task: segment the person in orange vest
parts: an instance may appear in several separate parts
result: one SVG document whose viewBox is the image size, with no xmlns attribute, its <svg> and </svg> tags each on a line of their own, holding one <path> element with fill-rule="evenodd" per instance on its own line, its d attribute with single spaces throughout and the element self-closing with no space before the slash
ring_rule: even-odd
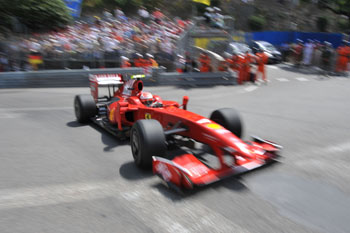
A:
<svg viewBox="0 0 350 233">
<path fill-rule="evenodd" d="M 336 72 L 340 73 L 341 72 L 345 72 L 347 68 L 347 64 L 348 60 L 347 53 L 346 43 L 344 40 L 341 45 L 337 48 L 337 59 L 336 68 Z"/>
<path fill-rule="evenodd" d="M 201 53 L 199 58 L 200 66 L 200 72 L 210 72 L 212 71 L 211 64 L 211 60 L 207 53 Z"/>
<path fill-rule="evenodd" d="M 236 63 L 235 67 L 238 72 L 238 81 L 237 79 L 238 84 L 243 84 L 246 74 L 245 73 L 245 59 L 244 54 L 240 53 L 242 54 L 237 55 L 236 62 Z"/>
<path fill-rule="evenodd" d="M 145 62 L 143 58 L 143 55 L 139 53 L 136 53 L 136 58 L 134 60 L 134 66 L 137 67 L 144 67 Z"/>
<path fill-rule="evenodd" d="M 146 66 L 154 67 L 158 67 L 159 66 L 155 59 L 154 60 L 154 56 L 151 54 L 147 53 L 146 56 L 147 57 L 146 61 L 147 65 Z"/>
<path fill-rule="evenodd" d="M 347 58 L 346 67 L 346 71 L 350 71 L 349 70 L 348 66 L 350 62 L 350 43 L 348 40 L 346 43 L 345 49 L 345 53 Z"/>
<path fill-rule="evenodd" d="M 239 68 L 239 64 L 238 63 L 240 55 L 235 53 L 233 53 L 231 59 L 229 60 L 230 64 L 230 68 L 235 71 L 238 72 Z"/>
<path fill-rule="evenodd" d="M 125 57 L 126 56 L 121 56 L 121 68 L 126 68 L 131 67 L 131 63 L 129 62 L 129 58 Z"/>
<path fill-rule="evenodd" d="M 255 80 L 251 80 L 251 65 L 254 61 L 254 55 L 250 54 L 249 51 L 246 51 L 246 54 L 244 56 L 244 80 L 242 81 L 253 81 Z"/>
<path fill-rule="evenodd" d="M 220 61 L 219 62 L 218 71 L 219 71 L 223 72 L 228 71 L 231 69 L 231 62 L 232 64 L 231 55 L 229 53 L 225 52 L 224 55 L 224 60 Z"/>
<path fill-rule="evenodd" d="M 218 71 L 223 72 L 227 71 L 227 67 L 228 69 L 227 65 L 226 60 L 222 60 L 224 61 L 219 61 Z"/>
<path fill-rule="evenodd" d="M 257 69 L 255 78 L 257 82 L 259 76 L 257 75 L 261 74 L 262 80 L 266 83 L 267 83 L 266 72 L 265 68 L 265 64 L 267 64 L 268 60 L 268 56 L 262 51 L 258 51 L 260 52 L 256 53 Z"/>
</svg>

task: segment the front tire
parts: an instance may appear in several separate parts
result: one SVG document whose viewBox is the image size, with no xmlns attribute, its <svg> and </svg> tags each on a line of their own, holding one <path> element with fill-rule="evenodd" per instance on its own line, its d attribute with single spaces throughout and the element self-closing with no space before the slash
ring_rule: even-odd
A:
<svg viewBox="0 0 350 233">
<path fill-rule="evenodd" d="M 230 131 L 238 137 L 241 138 L 243 131 L 242 123 L 239 115 L 237 111 L 233 109 L 229 108 L 224 108 L 216 110 L 211 114 L 210 119 L 211 120 L 219 124 L 225 128 Z"/>
<path fill-rule="evenodd" d="M 139 167 L 145 169 L 150 169 L 152 166 L 152 156 L 163 156 L 166 152 L 166 143 L 165 135 L 163 129 L 161 125 L 158 121 L 154 120 L 138 120 L 133 126 L 131 130 L 130 138 L 130 142 L 133 156 L 135 164 Z"/>
<path fill-rule="evenodd" d="M 92 117 L 96 116 L 97 112 L 97 109 L 96 104 L 92 96 L 90 95 L 76 95 L 74 101 L 74 108 L 76 117 L 78 122 L 81 123 L 87 123 Z"/>
</svg>

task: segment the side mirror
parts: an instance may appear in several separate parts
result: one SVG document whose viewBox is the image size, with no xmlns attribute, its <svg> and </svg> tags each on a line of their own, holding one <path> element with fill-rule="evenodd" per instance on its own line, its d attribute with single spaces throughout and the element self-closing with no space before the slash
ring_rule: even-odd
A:
<svg viewBox="0 0 350 233">
<path fill-rule="evenodd" d="M 187 110 L 187 106 L 189 99 L 189 97 L 187 96 L 183 96 L 183 101 L 182 105 L 184 110 Z"/>
</svg>

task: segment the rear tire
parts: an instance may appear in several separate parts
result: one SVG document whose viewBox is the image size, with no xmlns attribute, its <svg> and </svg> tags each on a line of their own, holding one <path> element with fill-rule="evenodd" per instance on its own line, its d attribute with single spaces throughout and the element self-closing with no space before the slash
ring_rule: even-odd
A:
<svg viewBox="0 0 350 233">
<path fill-rule="evenodd" d="M 225 128 L 230 131 L 238 137 L 241 138 L 243 131 L 242 123 L 239 115 L 237 111 L 233 109 L 229 108 L 224 108 L 216 110 L 211 114 L 210 119 L 211 120 L 219 124 Z"/>
<path fill-rule="evenodd" d="M 74 108 L 76 117 L 78 122 L 81 123 L 85 123 L 89 122 L 90 118 L 94 117 L 97 113 L 97 109 L 96 104 L 92 96 L 90 95 L 76 95 L 74 101 Z"/>
<path fill-rule="evenodd" d="M 145 169 L 150 169 L 152 166 L 152 156 L 158 156 L 163 157 L 166 152 L 166 143 L 165 135 L 163 129 L 161 125 L 158 121 L 154 120 L 138 120 L 133 126 L 131 130 L 130 138 L 130 142 L 133 156 L 135 164 L 139 167 Z"/>
</svg>

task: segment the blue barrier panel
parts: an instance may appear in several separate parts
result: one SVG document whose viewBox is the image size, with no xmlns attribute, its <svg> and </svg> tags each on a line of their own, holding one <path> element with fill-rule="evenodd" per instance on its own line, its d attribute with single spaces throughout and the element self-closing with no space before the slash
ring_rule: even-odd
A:
<svg viewBox="0 0 350 233">
<path fill-rule="evenodd" d="M 278 46 L 284 43 L 293 43 L 298 39 L 305 41 L 309 40 L 307 39 L 317 40 L 321 42 L 327 41 L 331 43 L 334 47 L 338 47 L 341 43 L 342 41 L 343 35 L 339 33 L 328 33 L 308 32 L 276 31 L 263 31 L 265 32 L 260 32 L 246 33 L 250 36 L 246 36 L 246 38 L 249 38 L 255 40 L 261 40 L 269 42 L 274 45 Z"/>
<path fill-rule="evenodd" d="M 332 43 L 333 47 L 337 47 L 341 44 L 343 36 L 342 34 L 338 33 L 317 33 L 299 32 L 295 32 L 295 38 L 294 42 L 297 40 L 295 39 L 300 39 L 304 41 L 304 42 L 308 40 L 308 39 L 317 40 L 321 42 L 327 41 L 331 43 Z"/>
<path fill-rule="evenodd" d="M 292 38 L 290 32 L 271 31 L 267 31 L 263 32 L 254 32 L 252 38 L 253 36 L 253 40 L 259 40 L 266 41 L 274 45 L 279 45 L 283 43 L 290 43 Z"/>
</svg>

